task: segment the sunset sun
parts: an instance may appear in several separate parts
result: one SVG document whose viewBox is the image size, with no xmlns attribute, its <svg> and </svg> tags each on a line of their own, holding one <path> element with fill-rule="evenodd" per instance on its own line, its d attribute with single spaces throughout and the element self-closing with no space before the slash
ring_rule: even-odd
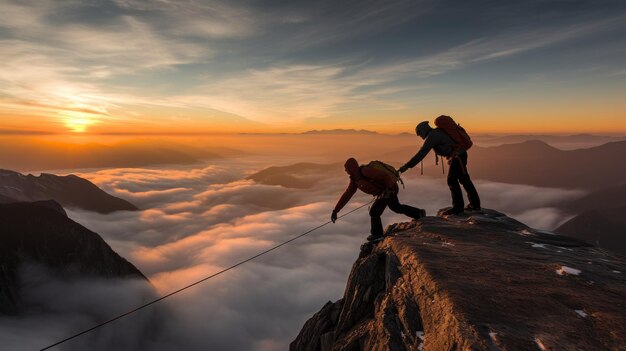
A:
<svg viewBox="0 0 626 351">
<path fill-rule="evenodd" d="M 84 116 L 84 114 L 73 112 L 68 112 L 63 114 L 65 115 L 64 119 L 64 124 L 71 132 L 78 133 L 82 133 L 86 132 L 89 126 L 94 125 L 95 121 L 93 117 Z"/>
</svg>

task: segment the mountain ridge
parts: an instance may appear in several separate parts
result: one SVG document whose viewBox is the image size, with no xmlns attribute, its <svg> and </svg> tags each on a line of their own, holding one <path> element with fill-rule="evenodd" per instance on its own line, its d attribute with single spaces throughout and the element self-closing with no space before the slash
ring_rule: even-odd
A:
<svg viewBox="0 0 626 351">
<path fill-rule="evenodd" d="M 469 150 L 468 170 L 472 178 L 512 184 L 523 184 L 541 187 L 549 187 L 595 191 L 614 184 L 622 184 L 626 178 L 626 163 L 615 161 L 626 155 L 626 141 L 612 142 L 603 145 L 585 149 L 569 150 L 560 150 L 542 141 L 532 140 L 520 143 L 489 147 L 476 146 Z M 310 165 L 306 170 L 300 171 L 291 166 L 273 167 L 260 171 L 248 177 L 262 183 L 271 175 L 273 180 L 271 185 L 279 185 L 290 186 L 288 182 L 280 183 L 279 178 L 284 177 L 289 179 L 302 177 L 313 172 Z M 398 168 L 415 155 L 421 144 L 403 146 L 391 152 L 358 159 L 364 163 L 376 158 Z M 432 151 L 424 160 L 424 175 L 439 177 L 447 175 L 442 173 L 441 165 L 435 165 Z M 406 172 L 404 176 L 412 176 L 419 172 L 420 165 Z M 331 164 L 324 164 L 319 167 L 320 173 L 329 171 Z M 340 166 L 333 168 L 338 175 L 342 172 Z M 264 177 L 258 176 L 263 173 Z"/>
<path fill-rule="evenodd" d="M 10 170 L 0 169 L 0 203 L 18 202 L 23 201 L 27 202 L 47 200 L 55 200 L 65 207 L 85 209 L 105 214 L 120 210 L 131 211 L 138 211 L 137 207 L 129 202 L 111 195 L 105 192 L 90 181 L 72 174 L 64 176 L 42 173 L 38 177 L 31 174 L 26 175 Z"/>
<path fill-rule="evenodd" d="M 134 265 L 116 253 L 99 235 L 67 217 L 59 203 L 52 201 L 30 203 L 23 202 L 6 204 L 0 204 L 0 276 L 0 313 L 13 314 L 20 311 L 20 282 L 18 268 L 25 263 L 36 263 L 52 270 L 64 278 L 76 276 L 94 276 L 108 278 L 127 278 L 148 279 Z"/>
</svg>

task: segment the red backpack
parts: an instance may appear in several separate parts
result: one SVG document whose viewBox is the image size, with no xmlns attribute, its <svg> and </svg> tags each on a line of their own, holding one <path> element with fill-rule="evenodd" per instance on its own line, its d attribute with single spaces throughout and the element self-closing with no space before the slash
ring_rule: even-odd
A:
<svg viewBox="0 0 626 351">
<path fill-rule="evenodd" d="M 442 130 L 458 145 L 455 153 L 458 154 L 462 150 L 466 150 L 470 149 L 473 143 L 470 137 L 463 127 L 461 127 L 459 123 L 458 125 L 450 116 L 442 115 L 435 119 L 434 123 L 436 127 Z"/>
</svg>

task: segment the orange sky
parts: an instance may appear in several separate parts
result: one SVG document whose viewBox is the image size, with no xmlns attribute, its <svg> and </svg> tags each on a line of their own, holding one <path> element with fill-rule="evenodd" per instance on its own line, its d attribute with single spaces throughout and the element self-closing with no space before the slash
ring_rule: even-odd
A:
<svg viewBox="0 0 626 351">
<path fill-rule="evenodd" d="M 38 132 L 80 134 L 109 133 L 191 133 L 300 132 L 315 129 L 364 129 L 387 133 L 412 132 L 415 124 L 446 113 L 475 133 L 626 133 L 626 63 L 624 10 L 582 1 L 577 10 L 556 6 L 554 12 L 537 14 L 534 7 L 518 4 L 456 6 L 453 12 L 445 5 L 422 8 L 418 2 L 404 0 L 382 8 L 377 3 L 345 8 L 329 2 L 330 9 L 313 9 L 301 3 L 286 7 L 228 3 L 215 6 L 201 2 L 179 4 L 160 2 L 149 9 L 134 2 L 62 4 L 44 0 L 32 3 L 0 2 L 0 46 L 4 55 L 0 67 L 0 133 Z M 438 23 L 456 23 L 453 30 Z M 473 19 L 480 12 L 480 25 Z"/>
<path fill-rule="evenodd" d="M 99 134 L 140 134 L 251 133 L 300 132 L 316 129 L 363 129 L 386 133 L 412 132 L 415 124 L 423 120 L 433 120 L 436 114 L 410 114 L 405 112 L 397 115 L 393 114 L 367 117 L 350 117 L 343 116 L 311 122 L 288 121 L 284 122 L 244 122 L 236 120 L 231 123 L 228 119 L 218 119 L 189 116 L 185 118 L 116 118 L 67 110 L 51 111 L 46 112 L 58 116 L 16 115 L 3 114 L 0 130 L 5 133 L 23 132 L 28 133 L 33 132 L 82 135 Z M 553 109 L 546 109 L 531 116 L 529 111 L 502 112 L 498 110 L 484 113 L 478 108 L 457 113 L 445 112 L 450 114 L 467 129 L 475 133 L 549 133 L 564 134 L 587 133 L 614 134 L 626 134 L 626 119 L 621 114 L 610 110 L 568 111 Z"/>
</svg>

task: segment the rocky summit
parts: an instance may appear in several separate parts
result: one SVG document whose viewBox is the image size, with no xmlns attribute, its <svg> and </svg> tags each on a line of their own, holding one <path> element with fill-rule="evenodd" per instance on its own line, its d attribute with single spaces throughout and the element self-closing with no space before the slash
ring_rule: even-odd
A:
<svg viewBox="0 0 626 351">
<path fill-rule="evenodd" d="M 343 298 L 333 303 L 329 302 L 307 322 L 290 346 L 290 351 L 424 350 L 626 350 L 626 260 L 622 257 L 573 238 L 533 229 L 496 211 L 486 210 L 460 216 L 426 217 L 419 221 L 392 225 L 387 229 L 386 238 L 378 244 L 364 244 L 351 272 Z"/>
</svg>

